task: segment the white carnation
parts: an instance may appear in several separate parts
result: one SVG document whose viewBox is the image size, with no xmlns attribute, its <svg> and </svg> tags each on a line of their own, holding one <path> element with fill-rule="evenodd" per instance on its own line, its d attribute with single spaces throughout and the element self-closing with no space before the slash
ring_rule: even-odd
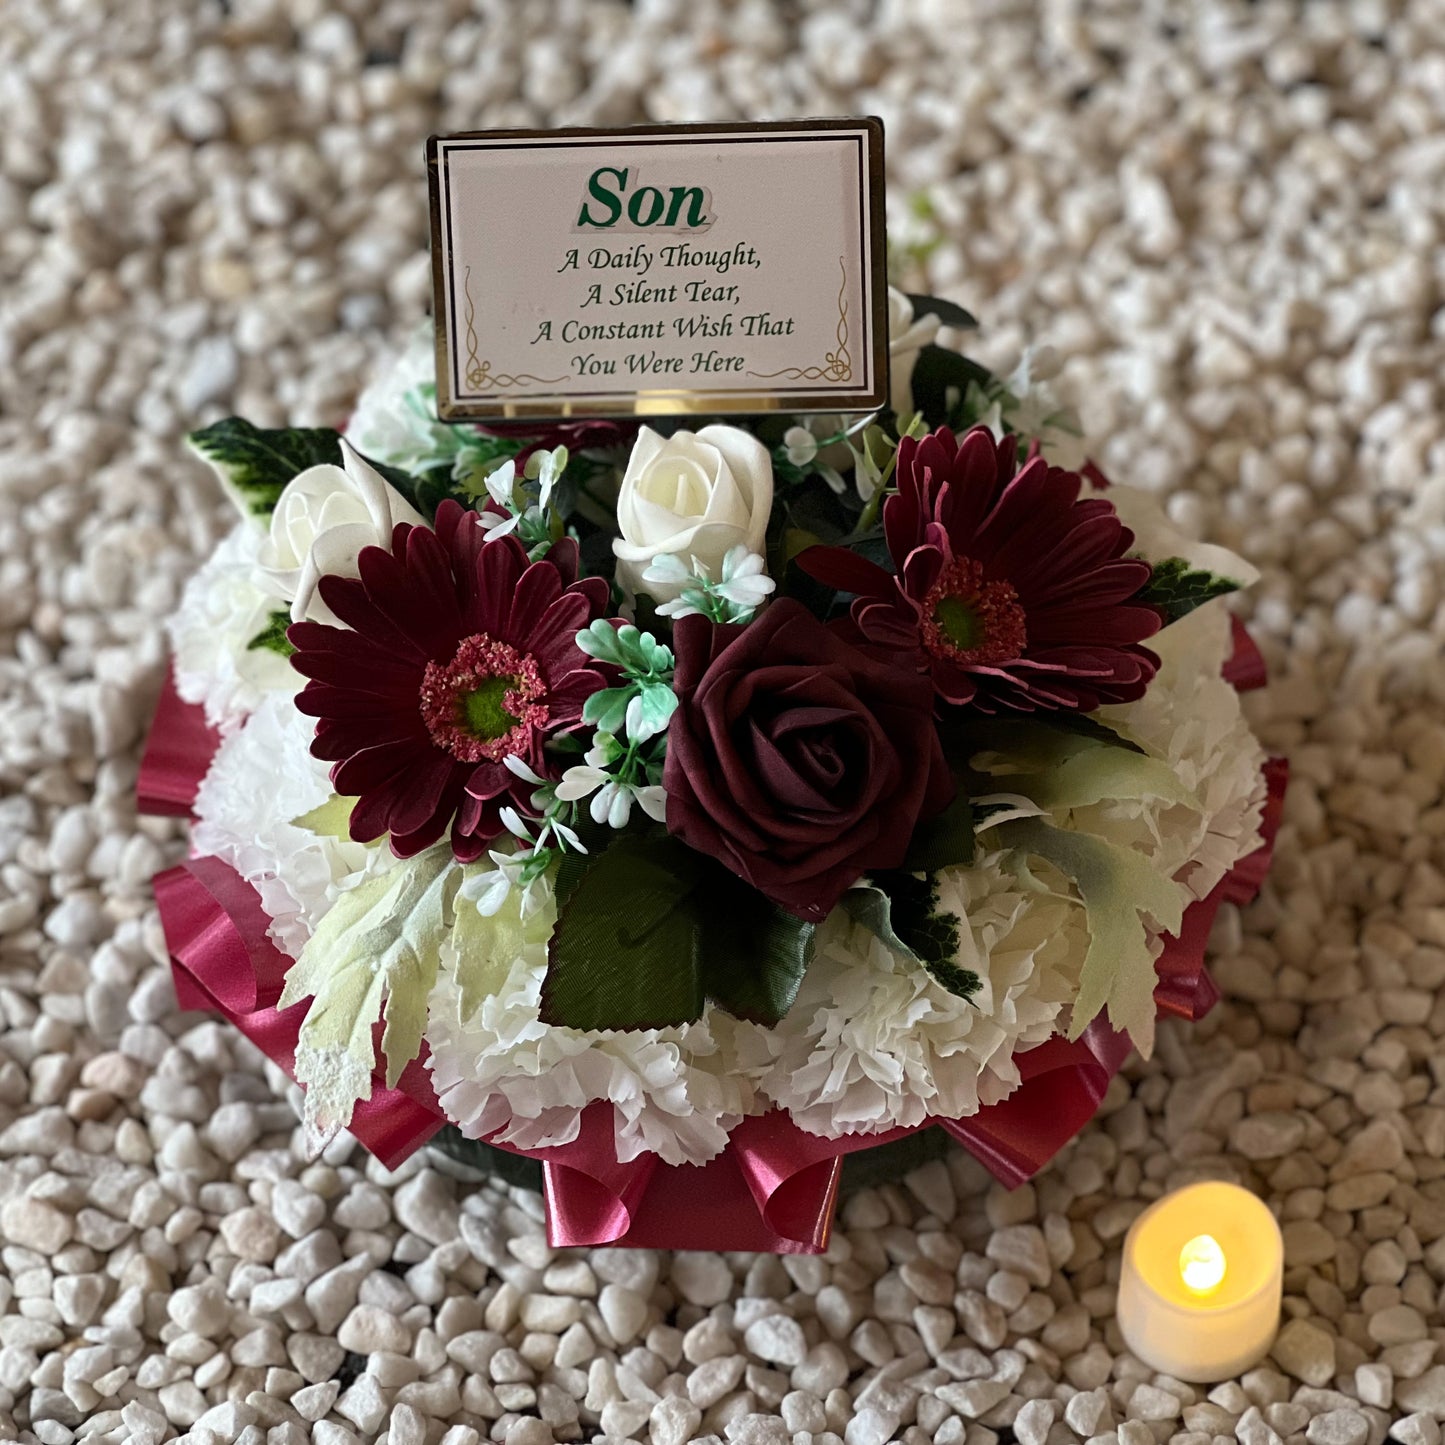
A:
<svg viewBox="0 0 1445 1445">
<path fill-rule="evenodd" d="M 257 889 L 263 908 L 272 920 L 268 933 L 282 950 L 294 958 L 338 895 L 370 874 L 385 870 L 396 862 L 389 849 L 318 834 L 296 826 L 293 820 L 324 804 L 332 795 L 326 764 L 309 755 L 314 722 L 296 710 L 291 696 L 273 692 L 264 697 L 246 722 L 223 741 L 198 792 L 192 840 L 196 853 L 220 857 Z"/>
<path fill-rule="evenodd" d="M 968 1000 L 944 988 L 919 964 L 887 948 L 868 930 L 837 910 L 820 930 L 817 953 L 791 1011 L 772 1031 L 740 1026 L 739 1058 L 743 1068 L 770 1054 L 760 1087 L 804 1129 L 824 1137 L 879 1132 L 937 1117 L 962 1118 L 1008 1096 L 1021 1081 L 1013 1055 L 1051 1037 L 1075 991 L 1087 941 L 1083 911 L 1057 876 L 1049 893 L 1025 884 L 1005 867 L 1006 853 L 988 854 L 973 866 L 946 870 L 939 875 L 939 906 L 960 918 L 959 967 L 977 974 L 981 986 Z"/>
<path fill-rule="evenodd" d="M 178 693 L 184 701 L 203 706 L 207 722 L 224 734 L 232 732 L 270 691 L 295 692 L 303 682 L 283 656 L 267 648 L 249 648 L 250 642 L 266 628 L 278 602 L 259 586 L 259 552 L 267 534 L 254 520 L 246 519 L 237 524 L 185 586 L 179 609 L 168 622 Z"/>
<path fill-rule="evenodd" d="M 411 472 L 423 470 L 455 452 L 455 430 L 438 419 L 435 413 L 436 356 L 430 323 L 415 332 L 407 347 L 361 394 L 345 430 L 348 440 L 367 458 Z"/>
<path fill-rule="evenodd" d="M 1143 697 L 1132 703 L 1101 708 L 1096 716 L 1165 761 L 1199 803 L 1198 809 L 1158 799 L 1107 802 L 1073 811 L 1072 826 L 1144 852 L 1164 872 L 1179 879 L 1190 901 L 1207 896 L 1236 862 L 1261 845 L 1259 830 L 1266 790 L 1262 774 L 1264 754 L 1244 716 L 1237 690 L 1221 677 L 1221 668 L 1233 650 L 1230 617 L 1222 603 L 1212 602 L 1194 610 L 1148 641 L 1161 660 L 1161 669 Z"/>
<path fill-rule="evenodd" d="M 470 1138 L 490 1136 L 525 1150 L 562 1146 L 577 1138 L 583 1107 L 600 1099 L 612 1104 L 617 1158 L 625 1162 L 651 1151 L 668 1164 L 702 1163 L 722 1152 L 731 1130 L 752 1110 L 754 1094 L 746 1079 L 731 1075 L 712 1026 L 723 1017 L 710 1010 L 694 1024 L 657 1030 L 590 1032 L 544 1025 L 539 1018 L 540 989 L 547 965 L 546 942 L 528 944 L 512 965 L 502 988 L 487 997 L 469 1020 L 460 1019 L 458 986 L 448 960 L 431 998 L 427 1033 L 434 1086 L 445 1113 Z"/>
</svg>

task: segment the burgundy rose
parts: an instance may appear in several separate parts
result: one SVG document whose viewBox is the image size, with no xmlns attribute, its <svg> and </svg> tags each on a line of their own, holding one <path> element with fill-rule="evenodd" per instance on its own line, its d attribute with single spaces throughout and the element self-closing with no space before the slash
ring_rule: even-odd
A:
<svg viewBox="0 0 1445 1445">
<path fill-rule="evenodd" d="M 668 829 L 691 847 L 717 859 L 779 905 L 809 922 L 822 920 L 864 871 L 901 866 L 915 825 L 948 805 L 955 789 L 932 721 L 933 687 L 926 675 L 904 671 L 870 657 L 824 626 L 796 601 L 775 601 L 758 620 L 743 628 L 715 625 L 699 615 L 679 619 L 674 630 L 675 688 L 681 701 L 669 727 L 665 776 Z"/>
</svg>

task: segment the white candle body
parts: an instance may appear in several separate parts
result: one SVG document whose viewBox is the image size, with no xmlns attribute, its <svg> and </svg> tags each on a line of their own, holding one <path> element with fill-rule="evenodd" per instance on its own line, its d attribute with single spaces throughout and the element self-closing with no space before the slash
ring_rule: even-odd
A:
<svg viewBox="0 0 1445 1445">
<path fill-rule="evenodd" d="M 1258 1197 L 1234 1185 L 1210 1181 L 1183 1189 L 1156 1202 L 1133 1223 L 1125 1241 L 1117 1307 L 1117 1322 L 1131 1352 L 1154 1369 L 1188 1382 L 1209 1383 L 1237 1376 L 1258 1363 L 1272 1345 L 1279 1326 L 1282 1292 L 1283 1248 L 1279 1225 Z M 1191 1291 L 1184 1282 L 1179 1256 L 1185 1244 L 1203 1234 L 1213 1237 L 1223 1250 L 1226 1271 L 1218 1287 L 1204 1294 Z"/>
</svg>

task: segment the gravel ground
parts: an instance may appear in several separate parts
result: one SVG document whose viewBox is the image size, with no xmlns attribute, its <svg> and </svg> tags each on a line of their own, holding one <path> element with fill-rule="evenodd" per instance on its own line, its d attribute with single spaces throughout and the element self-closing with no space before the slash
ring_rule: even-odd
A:
<svg viewBox="0 0 1445 1445">
<path fill-rule="evenodd" d="M 935 1445 L 1197 1442 L 1438 1445 L 1445 1412 L 1445 1054 L 1445 668 L 1445 429 L 1440 406 L 1445 33 L 1438 1 L 1142 4 L 663 0 L 460 4 L 455 0 L 232 0 L 0 0 L 0 1282 L 0 1436 L 44 1441 L 450 1445 L 615 1439 Z M 133 816 L 136 751 L 162 671 L 161 618 L 227 518 L 220 497 L 178 446 L 186 427 L 236 409 L 265 424 L 337 422 L 377 360 L 411 330 L 429 303 L 421 142 L 429 131 L 492 125 L 687 120 L 853 111 L 885 116 L 903 280 L 954 295 L 984 318 L 986 359 L 1003 362 L 1030 338 L 1058 346 L 1108 470 L 1162 492 L 1183 524 L 1252 554 L 1267 578 L 1247 604 L 1277 680 L 1253 714 L 1296 769 L 1274 879 L 1260 904 L 1223 920 L 1216 940 L 1226 1003 L 1198 1029 L 1164 1028 L 1157 1058 L 1115 1082 L 1103 1115 L 1035 1186 L 1004 1195 L 963 1157 L 852 1200 L 824 1258 L 549 1252 L 536 1196 L 460 1189 L 424 1157 L 392 1176 L 343 1143 L 308 1165 L 279 1079 L 222 1026 L 177 1014 L 146 882 L 182 845 L 176 826 Z M 1204 1176 L 1233 1177 L 1264 1194 L 1285 1223 L 1287 1326 L 1264 1367 L 1209 1391 L 1155 1376 L 1122 1352 L 1111 1308 L 1123 1231 L 1159 1191 Z"/>
</svg>

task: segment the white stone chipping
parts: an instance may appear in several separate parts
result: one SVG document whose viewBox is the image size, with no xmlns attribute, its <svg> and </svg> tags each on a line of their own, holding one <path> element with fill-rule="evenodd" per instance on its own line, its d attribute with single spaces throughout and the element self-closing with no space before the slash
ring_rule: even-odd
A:
<svg viewBox="0 0 1445 1445">
<path fill-rule="evenodd" d="M 3 1 L 0 40 L 0 1439 L 91 1445 L 552 1445 L 596 1439 L 707 1445 L 1163 1445 L 1440 1445 L 1445 1405 L 1445 644 L 1445 81 L 1438 0 L 968 5 L 956 0 L 346 0 Z M 388 1174 L 344 1137 L 308 1163 L 283 1079 L 226 1025 L 176 1010 L 147 879 L 184 851 L 178 823 L 134 816 L 137 755 L 169 648 L 163 620 L 234 517 L 181 441 L 188 428 L 239 411 L 260 424 L 340 425 L 382 361 L 412 337 L 431 299 L 422 144 L 426 134 L 481 127 L 712 120 L 852 112 L 885 117 L 896 281 L 955 298 L 980 317 L 979 358 L 1007 371 L 1029 342 L 1051 343 L 1105 472 L 1154 496 L 1180 531 L 1247 555 L 1263 578 L 1242 603 L 1275 679 L 1246 709 L 1267 747 L 1291 754 L 1294 773 L 1275 873 L 1259 904 L 1222 914 L 1213 937 L 1225 1003 L 1200 1027 L 1161 1026 L 1154 1059 L 1113 1084 L 1099 1118 L 1033 1186 L 1008 1197 L 963 1155 L 847 1201 L 823 1258 L 549 1250 L 534 1195 L 459 1183 L 429 1155 Z M 1125 1353 L 1111 1311 L 1127 1225 L 1160 1192 L 1207 1176 L 1236 1179 L 1264 1195 L 1286 1228 L 1285 1327 L 1271 1357 L 1240 1380 L 1202 1388 L 1154 1375 Z M 211 593 L 212 626 L 249 627 L 254 598 Z M 237 674 L 208 701 L 225 724 L 253 679 Z"/>
</svg>

